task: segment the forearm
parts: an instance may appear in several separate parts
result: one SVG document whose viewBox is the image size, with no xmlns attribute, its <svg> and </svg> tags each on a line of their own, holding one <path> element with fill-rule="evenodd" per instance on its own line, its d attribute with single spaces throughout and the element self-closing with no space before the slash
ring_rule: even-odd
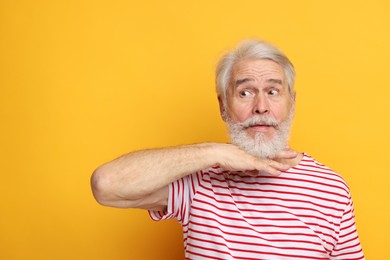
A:
<svg viewBox="0 0 390 260">
<path fill-rule="evenodd" d="M 157 208 L 160 209 L 166 207 L 168 192 L 167 186 L 174 181 L 200 170 L 216 165 L 219 165 L 229 171 L 244 171 L 248 174 L 257 175 L 260 171 L 267 172 L 273 175 L 279 175 L 280 171 L 288 169 L 290 166 L 273 160 L 258 158 L 248 154 L 234 145 L 229 144 L 211 143 L 198 144 L 168 148 L 138 151 L 130 153 L 103 165 L 94 171 L 92 178 L 92 188 L 94 195 L 98 202 L 105 205 L 117 207 L 133 207 L 151 209 Z M 297 157 L 297 153 L 293 151 L 282 151 L 278 158 L 292 159 Z"/>
<path fill-rule="evenodd" d="M 92 186 L 96 199 L 101 202 L 108 201 L 135 201 L 143 198 L 154 192 L 155 192 L 166 186 L 170 183 L 187 175 L 202 169 L 210 167 L 217 163 L 212 154 L 213 144 L 206 144 L 199 144 L 151 150 L 144 150 L 130 153 L 103 165 L 96 169 L 92 177 Z"/>
</svg>

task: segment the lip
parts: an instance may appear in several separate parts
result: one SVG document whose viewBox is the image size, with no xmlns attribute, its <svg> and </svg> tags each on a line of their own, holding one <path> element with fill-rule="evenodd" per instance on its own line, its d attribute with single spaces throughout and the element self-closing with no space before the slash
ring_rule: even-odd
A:
<svg viewBox="0 0 390 260">
<path fill-rule="evenodd" d="M 256 132 L 267 132 L 273 129 L 275 127 L 271 125 L 253 125 L 246 128 Z"/>
</svg>

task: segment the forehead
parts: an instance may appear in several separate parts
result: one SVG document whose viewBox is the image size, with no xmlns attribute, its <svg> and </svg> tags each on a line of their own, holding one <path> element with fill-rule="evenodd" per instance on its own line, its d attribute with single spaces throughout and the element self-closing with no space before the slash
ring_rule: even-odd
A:
<svg viewBox="0 0 390 260">
<path fill-rule="evenodd" d="M 284 72 L 282 66 L 275 62 L 271 60 L 267 59 L 257 59 L 255 60 L 243 60 L 238 62 L 233 66 L 232 71 L 231 78 L 233 84 L 237 80 L 241 80 L 247 78 L 253 80 L 258 80 L 265 79 L 263 80 L 274 79 L 281 80 L 284 84 L 285 78 Z"/>
</svg>

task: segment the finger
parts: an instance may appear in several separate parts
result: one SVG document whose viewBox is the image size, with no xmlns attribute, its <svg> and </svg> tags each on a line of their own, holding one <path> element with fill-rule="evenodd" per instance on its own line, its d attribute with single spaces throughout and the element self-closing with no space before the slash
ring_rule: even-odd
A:
<svg viewBox="0 0 390 260">
<path fill-rule="evenodd" d="M 270 160 L 267 160 L 266 164 L 270 167 L 274 168 L 278 170 L 284 171 L 289 169 L 291 166 L 288 164 L 282 163 L 278 161 L 269 159 Z"/>
<path fill-rule="evenodd" d="M 255 175 L 263 174 L 267 174 L 273 176 L 278 176 L 284 172 L 271 167 L 267 167 L 266 169 L 257 171 L 257 174 Z"/>
<path fill-rule="evenodd" d="M 290 167 L 289 165 L 277 162 L 278 161 L 270 160 L 264 160 L 260 162 L 259 162 L 256 168 L 259 171 L 263 171 L 275 176 L 279 175 L 284 171 L 288 170 Z"/>
<path fill-rule="evenodd" d="M 245 171 L 245 173 L 246 175 L 254 177 L 259 175 L 261 173 L 257 170 L 248 170 L 250 171 Z"/>
<path fill-rule="evenodd" d="M 299 153 L 296 151 L 290 149 L 288 149 L 283 150 L 281 152 L 277 153 L 273 159 L 291 159 L 297 157 Z"/>
<path fill-rule="evenodd" d="M 253 177 L 255 177 L 261 174 L 265 174 L 268 175 L 277 176 L 281 174 L 282 172 L 275 169 L 271 167 L 266 170 L 250 170 L 244 171 L 244 174 Z"/>
</svg>

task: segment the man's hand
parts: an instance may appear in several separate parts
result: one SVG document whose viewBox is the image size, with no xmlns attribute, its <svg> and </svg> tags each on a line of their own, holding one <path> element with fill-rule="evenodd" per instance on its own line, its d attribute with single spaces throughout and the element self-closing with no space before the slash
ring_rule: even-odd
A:
<svg viewBox="0 0 390 260">
<path fill-rule="evenodd" d="M 263 158 L 259 158 L 251 155 L 242 150 L 236 146 L 231 144 L 218 144 L 214 147 L 216 150 L 213 156 L 217 156 L 217 161 L 220 166 L 225 169 L 231 171 L 238 171 L 247 173 L 249 175 L 253 176 L 257 175 L 261 172 L 265 172 L 275 176 L 279 175 L 283 171 L 287 170 L 292 166 L 286 162 L 294 159 L 298 156 L 297 152 L 287 148 L 279 153 L 273 159 Z"/>
</svg>

